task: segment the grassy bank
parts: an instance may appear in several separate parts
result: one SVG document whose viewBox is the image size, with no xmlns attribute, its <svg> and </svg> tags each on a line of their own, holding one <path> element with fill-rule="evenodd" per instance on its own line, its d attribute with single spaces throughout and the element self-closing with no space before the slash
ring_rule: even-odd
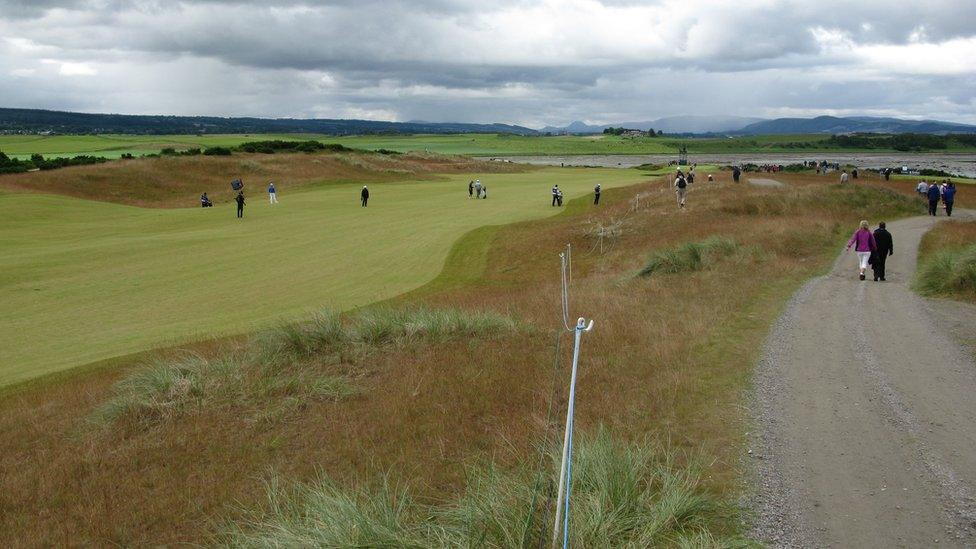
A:
<svg viewBox="0 0 976 549">
<path fill-rule="evenodd" d="M 169 544 L 223 541 L 264 546 L 278 540 L 345 540 L 358 524 L 375 532 L 364 540 L 448 541 L 524 539 L 523 520 L 543 529 L 553 492 L 551 453 L 565 399 L 571 336 L 560 332 L 558 254 L 569 241 L 575 250 L 570 314 L 596 318 L 596 329 L 584 338 L 577 402 L 577 426 L 585 440 L 579 454 L 573 534 L 579 545 L 697 543 L 738 539 L 741 517 L 731 505 L 739 490 L 743 393 L 766 330 L 786 298 L 807 278 L 824 270 L 859 219 L 893 218 L 921 211 L 920 204 L 869 179 L 844 188 L 807 175 L 777 175 L 789 187 L 764 188 L 732 184 L 723 172 L 714 184 L 696 183 L 685 211 L 678 211 L 673 194 L 660 180 L 607 190 L 599 210 L 577 198 L 561 215 L 474 231 L 454 247 L 446 272 L 457 272 L 461 284 L 440 283 L 386 303 L 392 310 L 455 310 L 517 320 L 516 325 L 438 322 L 445 337 L 414 336 L 418 319 L 394 315 L 364 340 L 355 314 L 329 320 L 279 332 L 270 348 L 284 352 L 283 382 L 257 372 L 278 372 L 257 352 L 239 368 L 210 367 L 241 349 L 242 342 L 215 342 L 192 349 L 207 365 L 162 361 L 181 374 L 163 384 L 134 382 L 161 363 L 124 365 L 79 379 L 33 387 L 0 400 L 0 509 L 0 530 L 15 544 Z M 178 413 L 144 416 L 131 410 L 93 424 L 103 408 L 134 393 L 180 397 Z M 706 246 L 705 259 L 637 276 L 655 257 L 718 237 L 735 242 L 735 246 Z M 345 379 L 352 391 L 301 392 L 335 377 Z M 227 372 L 248 372 L 262 383 L 238 384 Z M 543 474 L 535 507 L 527 494 Z M 283 391 L 256 398 L 268 384 Z M 290 396 L 301 403 L 275 413 Z M 599 237 L 593 225 L 618 227 Z M 331 342 L 352 341 L 338 354 Z M 268 490 L 269 474 L 280 483 Z M 347 522 L 316 520 L 346 516 Z"/>
<path fill-rule="evenodd" d="M 945 222 L 937 225 L 924 236 L 919 251 L 919 265 L 913 285 L 916 291 L 926 296 L 951 298 L 976 303 L 976 223 L 958 222 Z"/>
</svg>

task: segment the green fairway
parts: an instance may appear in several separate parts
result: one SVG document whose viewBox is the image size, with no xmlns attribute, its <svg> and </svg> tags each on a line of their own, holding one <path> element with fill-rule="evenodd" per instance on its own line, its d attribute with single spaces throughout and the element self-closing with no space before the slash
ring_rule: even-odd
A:
<svg viewBox="0 0 976 549">
<path fill-rule="evenodd" d="M 502 134 L 377 135 L 349 136 L 344 137 L 302 134 L 239 134 L 235 135 L 171 135 L 157 136 L 135 135 L 31 136 L 14 135 L 0 136 L 0 150 L 10 156 L 24 158 L 36 153 L 51 156 L 93 155 L 116 158 L 126 153 L 137 155 L 155 153 L 168 146 L 179 150 L 217 146 L 232 147 L 245 142 L 276 139 L 289 140 L 313 139 L 328 143 L 339 143 L 354 148 L 372 150 L 384 149 L 402 152 L 427 151 L 435 153 L 489 156 L 546 155 L 672 154 L 684 145 L 690 153 L 744 153 L 865 152 L 857 149 L 836 147 L 824 142 L 826 135 L 784 135 L 705 138 L 635 137 L 604 135 L 582 136 L 521 136 Z M 974 147 L 958 148 L 956 143 L 948 149 L 934 152 L 971 152 Z M 872 149 L 868 152 L 893 152 L 885 149 Z"/>
<path fill-rule="evenodd" d="M 588 193 L 597 181 L 607 188 L 637 183 L 643 176 L 636 170 L 552 169 L 516 174 L 481 176 L 490 191 L 488 200 L 468 200 L 466 176 L 451 176 L 448 180 L 374 185 L 368 209 L 359 207 L 359 184 L 335 185 L 291 193 L 282 188 L 278 205 L 270 206 L 262 189 L 251 189 L 244 220 L 237 220 L 232 206 L 169 210 L 140 208 L 54 196 L 13 193 L 0 194 L 0 304 L 0 386 L 118 355 L 208 336 L 239 333 L 326 307 L 347 309 L 388 298 L 418 287 L 437 276 L 453 243 L 466 232 L 484 225 L 503 224 L 551 215 L 559 211 L 550 206 L 549 187 L 557 182 L 569 198 Z M 553 242 L 554 254 L 565 243 Z"/>
</svg>

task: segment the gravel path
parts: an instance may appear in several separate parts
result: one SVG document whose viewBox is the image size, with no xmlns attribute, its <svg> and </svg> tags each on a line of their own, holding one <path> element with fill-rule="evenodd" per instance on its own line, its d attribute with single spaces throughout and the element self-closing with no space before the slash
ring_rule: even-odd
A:
<svg viewBox="0 0 976 549">
<path fill-rule="evenodd" d="M 936 220 L 921 216 L 888 224 L 895 240 L 895 255 L 888 259 L 888 282 L 861 281 L 857 280 L 853 254 L 842 254 L 828 274 L 808 282 L 792 299 L 769 335 L 755 376 L 754 410 L 756 426 L 750 451 L 758 488 L 751 503 L 756 513 L 755 537 L 774 547 L 975 547 L 976 539 L 976 365 L 964 339 L 973 337 L 973 325 L 959 322 L 958 318 L 976 318 L 976 306 L 920 298 L 907 287 L 915 270 L 919 240 Z M 973 219 L 973 211 L 961 212 L 959 217 Z"/>
</svg>

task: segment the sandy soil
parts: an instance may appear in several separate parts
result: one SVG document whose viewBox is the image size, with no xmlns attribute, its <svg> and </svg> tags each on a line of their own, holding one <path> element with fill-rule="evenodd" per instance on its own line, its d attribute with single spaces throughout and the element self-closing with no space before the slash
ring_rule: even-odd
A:
<svg viewBox="0 0 976 549">
<path fill-rule="evenodd" d="M 808 283 L 795 295 L 769 337 L 755 379 L 756 433 L 750 454 L 759 487 L 753 503 L 757 513 L 756 536 L 777 547 L 974 547 L 976 540 L 976 366 L 969 348 L 976 335 L 976 327 L 964 320 L 976 318 L 976 306 L 940 300 L 926 300 L 914 294 L 908 286 L 916 266 L 918 243 L 936 219 L 921 217 L 890 223 L 896 254 L 888 259 L 887 282 L 862 281 L 857 281 L 854 254 L 842 254 L 829 273 Z M 958 215 L 973 218 L 973 211 Z"/>
</svg>

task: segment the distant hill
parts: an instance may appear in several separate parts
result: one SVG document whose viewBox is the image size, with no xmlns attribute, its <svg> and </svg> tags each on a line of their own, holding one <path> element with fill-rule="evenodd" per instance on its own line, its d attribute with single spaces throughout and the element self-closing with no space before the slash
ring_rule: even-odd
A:
<svg viewBox="0 0 976 549">
<path fill-rule="evenodd" d="M 942 134 L 953 133 L 976 133 L 976 126 L 931 120 L 920 121 L 891 118 L 867 117 L 843 117 L 821 116 L 813 118 L 781 118 L 753 123 L 733 132 L 742 135 L 799 134 L 816 134 L 884 133 L 888 134 L 909 133 Z"/>
<path fill-rule="evenodd" d="M 624 122 L 607 125 L 589 125 L 583 122 L 577 121 L 563 127 L 547 126 L 539 131 L 543 133 L 559 133 L 598 134 L 608 127 L 621 127 L 646 131 L 650 129 L 659 130 L 669 133 L 711 133 L 736 131 L 746 126 L 764 120 L 760 118 L 755 118 L 719 115 L 715 116 L 696 115 L 665 117 L 650 121 Z"/>
<path fill-rule="evenodd" d="M 335 135 L 372 134 L 409 134 L 428 133 L 441 134 L 464 133 L 505 133 L 523 135 L 535 135 L 537 131 L 525 127 L 502 124 L 435 123 L 429 122 L 393 122 L 362 120 L 320 119 L 277 119 L 136 115 L 79 113 L 44 110 L 0 108 L 0 133 L 36 133 L 47 132 L 68 134 L 108 133 L 131 134 L 202 134 L 225 133 L 315 133 Z"/>
<path fill-rule="evenodd" d="M 622 127 L 647 131 L 651 128 L 673 134 L 722 134 L 729 133 L 739 135 L 801 134 L 819 134 L 882 133 L 891 134 L 908 133 L 939 134 L 976 132 L 976 126 L 931 120 L 918 121 L 893 118 L 867 117 L 843 117 L 823 116 L 812 118 L 781 118 L 769 120 L 748 117 L 691 115 L 666 117 L 644 122 L 625 122 L 606 125 L 591 125 L 577 121 L 563 127 L 548 126 L 539 131 L 557 133 L 599 134 L 607 127 Z"/>
</svg>

